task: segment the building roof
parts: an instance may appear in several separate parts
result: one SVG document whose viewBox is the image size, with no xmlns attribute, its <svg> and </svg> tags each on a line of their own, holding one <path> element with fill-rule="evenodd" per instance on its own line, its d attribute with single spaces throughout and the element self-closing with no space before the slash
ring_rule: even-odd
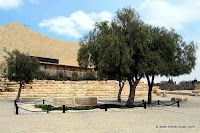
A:
<svg viewBox="0 0 200 133">
<path fill-rule="evenodd" d="M 48 58 L 59 59 L 59 64 L 67 65 L 72 66 L 78 66 L 77 58 L 77 54 L 79 47 L 80 49 L 78 42 L 70 42 L 52 38 L 34 31 L 19 23 L 14 21 L 8 24 L 1 26 L 0 27 L 0 61 L 4 60 L 3 56 L 7 54 L 6 53 L 2 51 L 11 51 L 16 49 L 20 51 L 21 52 L 27 53 L 31 56 L 35 56 Z"/>
</svg>

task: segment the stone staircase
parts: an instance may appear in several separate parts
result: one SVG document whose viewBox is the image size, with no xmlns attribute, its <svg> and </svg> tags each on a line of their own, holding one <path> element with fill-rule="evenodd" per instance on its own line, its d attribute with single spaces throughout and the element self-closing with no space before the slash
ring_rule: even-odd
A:
<svg viewBox="0 0 200 133">
<path fill-rule="evenodd" d="M 74 97 L 82 97 L 89 96 L 93 97 L 93 96 L 101 98 L 116 98 L 118 93 L 118 81 L 64 81 L 44 80 L 34 80 L 34 81 L 30 83 L 23 86 L 21 94 L 21 98 L 53 98 Z M 9 82 L 4 80 L 0 80 L 0 88 L 3 92 L 0 92 L 0 98 L 8 99 L 12 99 L 16 98 L 18 92 L 19 86 L 20 85 L 16 82 Z M 138 85 L 136 89 L 136 97 L 143 96 L 147 96 L 148 92 L 147 90 L 147 86 L 142 80 Z M 122 92 L 122 98 L 128 98 L 129 92 L 129 87 L 128 82 L 126 82 L 124 88 Z M 154 90 L 158 89 L 159 88 L 154 88 Z"/>
</svg>

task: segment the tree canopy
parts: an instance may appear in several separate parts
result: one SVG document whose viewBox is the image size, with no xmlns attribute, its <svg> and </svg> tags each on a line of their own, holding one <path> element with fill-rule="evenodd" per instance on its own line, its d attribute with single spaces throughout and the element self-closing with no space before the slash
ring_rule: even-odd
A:
<svg viewBox="0 0 200 133">
<path fill-rule="evenodd" d="M 95 25 L 95 29 L 88 34 L 80 41 L 81 47 L 78 54 L 78 59 L 79 65 L 83 67 L 87 67 L 88 65 L 92 65 L 101 77 L 113 76 L 120 79 L 123 77 L 127 77 L 130 85 L 131 92 L 129 97 L 129 101 L 133 102 L 135 93 L 135 88 L 139 82 L 143 75 L 139 70 L 139 65 L 141 61 L 143 54 L 143 45 L 145 45 L 144 41 L 145 37 L 143 34 L 142 27 L 143 22 L 140 19 L 139 14 L 130 8 L 123 8 L 122 10 L 118 10 L 116 18 L 110 23 L 106 22 L 100 22 Z"/>
<path fill-rule="evenodd" d="M 194 42 L 188 43 L 184 42 L 181 36 L 182 35 L 177 34 L 173 29 L 169 30 L 168 30 L 164 28 L 154 27 L 147 25 L 146 27 L 146 31 L 148 34 L 147 38 L 149 40 L 147 44 L 148 44 L 142 65 L 141 64 L 142 69 L 141 69 L 145 76 L 146 76 L 149 88 L 148 99 L 148 103 L 151 103 L 151 94 L 154 83 L 155 76 L 159 75 L 170 76 L 177 76 L 190 73 L 194 67 L 195 65 L 196 55 L 195 57 L 196 50 L 196 46 Z"/>
<path fill-rule="evenodd" d="M 155 75 L 175 76 L 190 73 L 195 64 L 196 56 L 195 58 L 196 47 L 194 43 L 192 42 L 188 44 L 183 41 L 182 37 L 173 30 L 168 30 L 164 28 L 155 27 L 150 25 L 145 24 L 140 18 L 139 14 L 132 8 L 128 7 L 117 11 L 116 16 L 111 22 L 104 22 L 96 23 L 94 30 L 88 33 L 80 42 L 81 47 L 78 53 L 78 61 L 80 66 L 83 67 L 93 66 L 99 75 L 103 77 L 113 76 L 120 79 L 123 77 L 127 78 L 130 86 L 130 91 L 129 98 L 126 104 L 132 104 L 134 100 L 135 93 L 135 89 L 141 78 L 145 76 L 147 78 L 149 87 L 149 101 L 151 101 L 151 93 L 154 81 Z"/>
</svg>

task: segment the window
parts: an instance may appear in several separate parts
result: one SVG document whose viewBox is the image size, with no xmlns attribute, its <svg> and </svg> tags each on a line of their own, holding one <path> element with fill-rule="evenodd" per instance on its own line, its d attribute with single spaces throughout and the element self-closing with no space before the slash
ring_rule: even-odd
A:
<svg viewBox="0 0 200 133">
<path fill-rule="evenodd" d="M 57 59 L 48 58 L 42 57 L 30 56 L 31 57 L 36 58 L 40 61 L 43 62 L 52 63 L 59 64 L 59 60 Z"/>
</svg>

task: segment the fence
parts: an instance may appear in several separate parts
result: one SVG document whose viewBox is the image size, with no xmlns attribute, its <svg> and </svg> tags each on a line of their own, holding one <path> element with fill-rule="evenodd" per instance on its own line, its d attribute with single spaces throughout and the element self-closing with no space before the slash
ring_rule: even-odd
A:
<svg viewBox="0 0 200 133">
<path fill-rule="evenodd" d="M 33 103 L 31 102 L 18 102 L 15 100 L 14 99 L 14 103 L 16 111 L 16 115 L 19 114 L 19 109 L 30 112 L 39 112 L 37 113 L 41 112 L 45 112 L 49 113 L 49 112 L 48 108 L 46 111 L 37 111 L 26 109 L 22 107 L 18 106 L 19 105 L 30 104 L 34 104 L 35 106 L 38 102 L 39 104 L 41 101 L 44 106 L 45 102 L 49 103 L 53 103 L 52 102 L 45 100 L 41 100 Z"/>
<path fill-rule="evenodd" d="M 150 104 L 148 104 L 148 108 L 149 107 L 157 105 L 160 105 L 156 107 L 167 106 L 171 106 L 177 104 L 177 107 L 180 107 L 180 101 L 176 101 L 171 103 L 167 103 L 169 104 L 163 102 L 163 101 L 158 100 Z"/>
<path fill-rule="evenodd" d="M 144 100 L 141 101 L 132 103 L 134 104 L 129 106 L 123 106 L 126 107 L 130 108 L 137 107 L 144 107 L 144 109 L 146 109 L 148 105 L 148 107 L 155 106 L 156 104 L 156 107 L 161 106 L 159 107 L 164 106 L 171 106 L 177 104 L 177 107 L 180 107 L 180 102 L 178 101 L 176 101 L 172 103 L 168 104 L 163 102 L 159 100 L 154 102 L 150 104 L 146 104 L 148 103 Z M 22 107 L 21 107 L 17 105 L 31 104 L 35 105 L 39 103 L 42 103 L 42 105 L 48 105 L 44 103 L 48 103 L 52 104 L 52 102 L 46 100 L 42 100 L 32 103 L 34 102 L 18 102 L 15 100 L 14 99 L 14 103 L 16 111 L 16 115 L 20 114 L 19 113 L 19 109 L 30 112 L 38 113 L 41 112 L 39 113 L 43 112 L 50 113 L 48 112 L 52 111 L 47 108 L 47 110 L 37 111 L 26 109 Z M 52 106 L 56 109 L 58 109 L 58 108 L 62 109 L 63 114 L 64 113 L 66 112 L 66 108 L 68 107 L 69 108 L 68 106 L 64 105 L 63 105 L 59 107 L 56 107 Z M 103 105 L 103 110 L 104 108 L 106 112 L 109 109 L 107 108 L 112 108 L 111 106 L 114 104 L 103 104 L 102 107 Z M 101 107 L 100 108 L 101 110 Z"/>
</svg>

